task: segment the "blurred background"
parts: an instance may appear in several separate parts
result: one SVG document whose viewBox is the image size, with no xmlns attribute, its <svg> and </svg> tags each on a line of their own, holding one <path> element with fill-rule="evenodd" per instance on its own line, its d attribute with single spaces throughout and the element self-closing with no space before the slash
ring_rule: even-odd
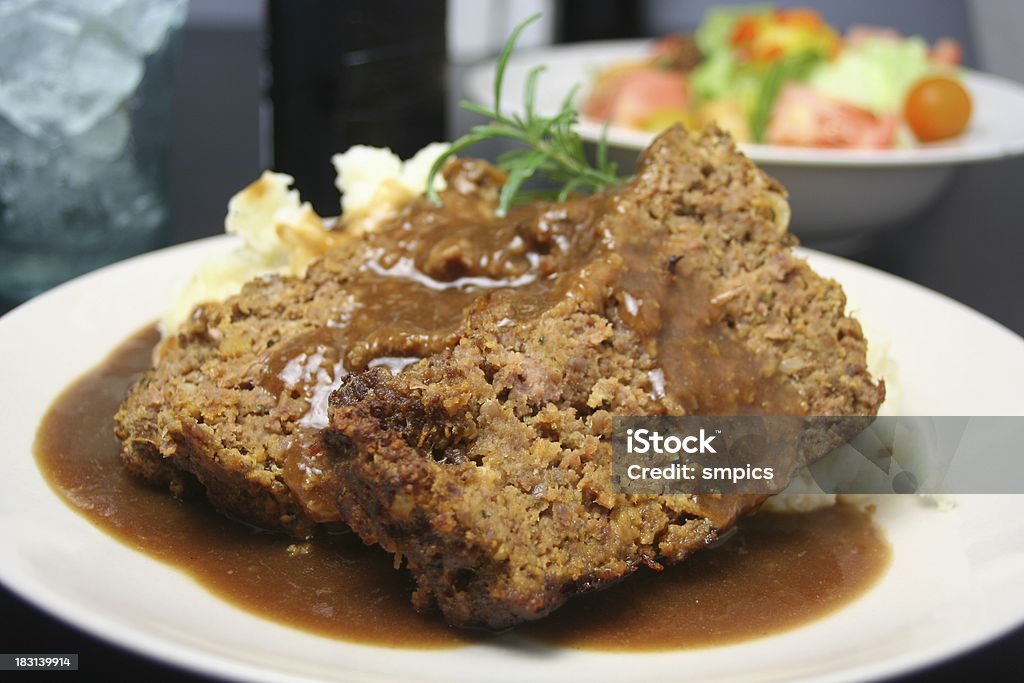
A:
<svg viewBox="0 0 1024 683">
<path fill-rule="evenodd" d="M 0 293 L 5 279 L 43 273 L 40 282 L 1 296 L 4 309 L 58 279 L 149 248 L 221 233 L 227 199 L 268 167 L 296 175 L 298 187 L 323 215 L 337 212 L 329 155 L 354 143 L 387 145 L 405 155 L 434 139 L 449 139 L 466 131 L 476 120 L 458 107 L 464 77 L 474 64 L 493 57 L 514 25 L 539 9 L 545 15 L 522 36 L 522 49 L 558 43 L 652 36 L 694 29 L 713 2 L 657 0 L 452 0 L 331 2 L 323 0 L 194 0 L 186 6 L 184 0 L 162 0 L 181 7 L 180 29 L 170 16 L 166 43 L 153 49 L 135 95 L 131 131 L 139 166 L 100 164 L 112 176 L 102 184 L 101 208 L 71 218 L 71 257 L 54 264 L 44 261 L 69 238 L 44 234 L 75 212 L 42 199 L 29 206 L 32 221 L 15 220 L 12 202 L 3 203 L 17 150 L 5 136 L 7 123 L 0 114 Z M 1024 286 L 1018 263 L 1024 248 L 1020 225 L 1024 199 L 1018 191 L 1024 158 L 958 167 L 954 180 L 931 207 L 844 255 L 916 281 L 967 303 L 1020 333 L 1024 331 L 1024 309 L 1015 298 Z M 1024 3 L 1007 0 L 870 0 L 854 3 L 837 0 L 775 3 L 813 8 L 841 32 L 852 24 L 875 24 L 928 39 L 950 36 L 962 44 L 964 65 L 1024 82 L 1024 53 L 1017 34 L 1024 23 Z M 93 235 L 78 226 L 102 224 L 105 210 L 110 224 L 130 219 L 135 224 L 125 240 L 110 241 L 108 231 Z M 25 181 L 45 187 L 53 160 L 43 157 L 44 164 Z M 0 15 L 34 2 L 62 3 L 57 0 L 0 0 Z M 21 244 L 46 239 L 42 261 Z M 14 23 L 0 18 L 0 45 L 16 46 L 2 36 Z M 64 5 L 116 4 L 132 0 L 92 0 Z M 56 145 L 50 153 L 60 162 L 68 145 Z"/>
<path fill-rule="evenodd" d="M 464 74 L 482 60 L 493 58 L 514 25 L 539 9 L 545 15 L 522 36 L 521 49 L 568 42 L 659 36 L 696 27 L 711 3 L 704 0 L 420 0 L 415 2 L 348 0 L 168 0 L 156 14 L 113 16 L 127 0 L 95 0 L 79 3 L 37 0 L 57 8 L 38 30 L 52 36 L 78 36 L 67 44 L 24 41 L 14 20 L 36 0 L 0 0 L 0 126 L 0 282 L 32 282 L 7 291 L 0 312 L 55 281 L 135 252 L 221 233 L 228 198 L 269 167 L 295 175 L 298 189 L 326 216 L 338 212 L 329 155 L 355 143 L 385 145 L 406 156 L 430 141 L 457 137 L 476 121 L 458 108 Z M 1024 224 L 1024 157 L 961 166 L 938 202 L 844 255 L 946 293 L 1024 335 Z M 948 35 L 962 44 L 964 65 L 1024 82 L 1024 3 L 1017 0 L 805 0 L 774 5 L 813 7 L 841 32 L 853 24 L 875 24 L 932 40 Z M 38 83 L 19 69 L 27 49 L 38 66 L 71 63 L 104 52 L 104 45 L 83 45 L 81 26 L 112 35 L 118 25 L 134 26 L 131 36 L 107 37 L 126 55 L 116 70 L 135 69 L 119 87 L 115 104 L 70 127 L 47 118 L 47 100 L 28 112 L 3 108 L 26 87 L 38 100 L 60 85 Z M 1 651 L 81 652 L 84 671 L 181 681 L 182 675 L 81 635 L 4 593 Z M 1024 636 L 1020 631 L 994 645 L 907 680 L 953 680 L 971 675 L 992 676 L 1019 662 Z M 81 215 L 45 198 L 53 193 L 91 192 L 102 188 Z M 130 221 L 130 237 L 112 237 L 109 230 L 86 236 L 76 227 L 105 221 Z M 98 18 L 85 17 L 77 28 L 62 19 L 61 6 L 75 16 L 94 4 Z M 35 203 L 19 205 L 22 187 L 44 187 Z M 66 140 L 74 138 L 89 161 L 77 166 Z M 81 113 L 83 101 L 62 103 Z M 116 145 L 116 152 L 104 157 L 104 145 Z M 51 231 L 63 225 L 74 237 Z M 98 172 L 103 183 L 87 183 Z"/>
</svg>

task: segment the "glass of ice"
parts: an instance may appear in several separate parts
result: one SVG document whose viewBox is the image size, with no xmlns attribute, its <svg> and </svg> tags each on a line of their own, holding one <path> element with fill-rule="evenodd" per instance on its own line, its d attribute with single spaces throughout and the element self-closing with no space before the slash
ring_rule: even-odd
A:
<svg viewBox="0 0 1024 683">
<path fill-rule="evenodd" d="M 22 301 L 62 281 L 124 257 L 155 248 L 165 242 L 168 228 L 167 169 L 171 67 L 176 35 L 184 20 L 187 0 L 0 0 L 0 299 L 7 305 Z"/>
</svg>

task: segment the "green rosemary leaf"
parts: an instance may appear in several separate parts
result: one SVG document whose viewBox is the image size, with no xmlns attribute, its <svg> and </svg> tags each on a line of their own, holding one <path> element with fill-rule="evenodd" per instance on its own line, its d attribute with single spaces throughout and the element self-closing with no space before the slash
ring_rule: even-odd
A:
<svg viewBox="0 0 1024 683">
<path fill-rule="evenodd" d="M 557 201 L 564 201 L 574 192 L 581 188 L 587 180 L 579 176 L 568 181 L 557 196 Z"/>
<path fill-rule="evenodd" d="M 526 27 L 536 21 L 541 17 L 541 13 L 535 13 L 520 24 L 512 31 L 498 58 L 494 86 L 494 112 L 501 117 L 501 109 L 500 105 L 505 69 L 517 42 L 519 37 Z"/>
<path fill-rule="evenodd" d="M 522 112 L 506 114 L 501 111 L 501 96 L 507 68 L 517 40 L 525 28 L 541 16 L 536 13 L 513 30 L 496 63 L 493 107 L 463 102 L 462 107 L 488 119 L 488 123 L 476 126 L 452 144 L 435 162 L 430 170 L 427 182 L 427 197 L 435 203 L 441 203 L 433 182 L 447 159 L 482 141 L 503 139 L 522 145 L 500 155 L 496 165 L 507 173 L 507 179 L 499 197 L 498 213 L 504 215 L 518 198 L 538 195 L 537 191 L 523 188 L 524 183 L 536 175 L 560 187 L 560 191 L 541 190 L 540 194 L 564 198 L 577 191 L 598 191 L 621 182 L 615 164 L 607 160 L 607 128 L 597 146 L 596 166 L 592 166 L 586 155 L 582 141 L 575 129 L 579 116 L 574 104 L 579 85 L 574 86 L 567 94 L 553 116 L 543 116 L 536 110 L 536 92 L 538 80 L 545 67 L 539 66 L 532 68 L 526 77 Z"/>
<path fill-rule="evenodd" d="M 511 168 L 508 172 L 507 178 L 499 196 L 499 202 L 497 213 L 500 216 L 506 216 L 515 196 L 519 191 L 524 182 L 534 174 L 536 167 L 529 164 L 517 164 Z"/>
<path fill-rule="evenodd" d="M 459 103 L 460 108 L 475 113 L 488 119 L 496 119 L 498 118 L 492 109 L 469 101 L 464 100 Z"/>
<path fill-rule="evenodd" d="M 526 114 L 526 122 L 527 126 L 532 126 L 536 119 L 534 112 L 534 104 L 538 76 L 547 68 L 542 65 L 533 68 L 527 76 L 524 97 L 524 107 Z"/>
<path fill-rule="evenodd" d="M 578 116 L 574 103 L 577 94 L 581 86 L 577 83 L 572 86 L 563 100 L 561 107 L 561 112 L 571 114 L 574 123 Z"/>
<path fill-rule="evenodd" d="M 525 188 L 518 191 L 516 198 L 519 201 L 528 201 L 536 199 L 554 200 L 558 197 L 556 191 L 550 188 Z"/>
<path fill-rule="evenodd" d="M 486 139 L 486 137 L 476 136 L 471 132 L 452 143 L 446 151 L 436 159 L 429 172 L 427 182 L 426 194 L 429 200 L 436 204 L 440 204 L 440 198 L 435 186 L 435 179 L 438 173 L 440 172 L 448 158 L 454 156 L 464 149 L 472 146 Z"/>
<path fill-rule="evenodd" d="M 596 163 L 599 170 L 605 170 L 609 167 L 608 156 L 608 137 L 609 123 L 604 124 L 596 149 Z"/>
</svg>

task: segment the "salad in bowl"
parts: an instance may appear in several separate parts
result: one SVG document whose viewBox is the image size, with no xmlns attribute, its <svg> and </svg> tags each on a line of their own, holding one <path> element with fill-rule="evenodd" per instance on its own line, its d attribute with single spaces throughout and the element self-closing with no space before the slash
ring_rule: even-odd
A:
<svg viewBox="0 0 1024 683">
<path fill-rule="evenodd" d="M 673 34 L 656 41 L 645 58 L 615 63 L 599 71 L 582 105 L 583 116 L 615 125 L 654 133 L 678 121 L 692 127 L 715 121 L 741 142 L 775 145 L 845 149 L 901 149 L 960 136 L 970 125 L 973 105 L 960 68 L 962 50 L 957 41 L 944 37 L 930 44 L 918 36 L 906 37 L 889 28 L 853 26 L 843 36 L 812 9 L 741 8 L 711 8 L 693 35 Z"/>
</svg>

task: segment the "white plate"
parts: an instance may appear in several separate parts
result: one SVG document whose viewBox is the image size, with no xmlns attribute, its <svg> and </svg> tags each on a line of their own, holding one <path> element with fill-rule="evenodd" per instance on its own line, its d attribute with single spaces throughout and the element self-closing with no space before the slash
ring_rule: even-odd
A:
<svg viewBox="0 0 1024 683">
<path fill-rule="evenodd" d="M 153 319 L 166 301 L 178 273 L 190 270 L 202 256 L 224 246 L 220 238 L 191 243 L 124 262 L 83 277 L 43 295 L 1 318 L 0 425 L 5 489 L 0 504 L 0 580 L 29 601 L 87 631 L 163 661 L 215 675 L 242 680 L 449 681 L 633 681 L 637 679 L 713 681 L 858 680 L 887 676 L 937 661 L 994 638 L 1024 621 L 1024 496 L 964 496 L 955 510 L 944 514 L 911 498 L 892 497 L 882 502 L 878 516 L 893 547 L 893 561 L 886 575 L 861 599 L 822 620 L 777 636 L 719 648 L 637 655 L 574 651 L 506 642 L 439 651 L 394 650 L 330 640 L 258 618 L 218 599 L 185 575 L 113 540 L 62 503 L 44 482 L 31 455 L 33 434 L 43 412 L 60 390 L 103 357 L 119 341 Z M 1024 414 L 1024 341 L 978 313 L 921 287 L 834 257 L 809 252 L 813 266 L 841 281 L 868 328 L 886 335 L 899 372 L 903 411 L 908 414 Z"/>
<path fill-rule="evenodd" d="M 954 140 L 910 148 L 886 150 L 842 150 L 747 144 L 741 147 L 757 163 L 787 186 L 794 209 L 794 231 L 802 237 L 814 239 L 842 237 L 882 228 L 912 216 L 933 201 L 949 181 L 955 165 L 999 159 L 1024 153 L 1024 87 L 1012 81 L 977 72 L 967 72 L 965 81 L 974 101 L 974 115 L 967 133 Z M 539 79 L 536 100 L 538 112 L 555 112 L 571 88 L 579 83 L 584 94 L 598 71 L 611 64 L 643 58 L 649 54 L 650 41 L 635 40 L 586 43 L 548 48 L 514 55 L 507 66 L 503 102 L 510 111 L 522 108 L 525 77 L 534 66 L 547 65 L 547 70 Z M 628 169 L 634 164 L 636 152 L 646 147 L 654 134 L 611 125 L 607 134 L 616 158 Z M 462 87 L 470 100 L 489 105 L 493 102 L 494 62 L 486 62 L 468 71 Z M 597 141 L 605 124 L 583 117 L 578 128 L 584 140 Z"/>
</svg>

